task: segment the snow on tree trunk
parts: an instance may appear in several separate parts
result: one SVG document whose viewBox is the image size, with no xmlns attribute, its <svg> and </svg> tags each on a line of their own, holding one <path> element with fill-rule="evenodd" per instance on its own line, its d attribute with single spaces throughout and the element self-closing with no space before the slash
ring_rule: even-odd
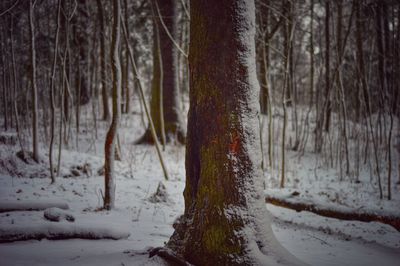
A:
<svg viewBox="0 0 400 266">
<path fill-rule="evenodd" d="M 119 55 L 120 31 L 120 4 L 119 0 L 113 0 L 113 14 L 114 20 L 113 27 L 111 51 L 111 57 L 113 81 L 113 89 L 112 96 L 113 100 L 112 108 L 113 112 L 112 117 L 112 122 L 106 136 L 105 149 L 105 184 L 104 207 L 106 209 L 112 209 L 115 204 L 115 176 L 114 167 L 115 151 L 120 115 L 120 104 L 121 82 L 121 73 Z"/>
<path fill-rule="evenodd" d="M 196 265 L 297 265 L 301 264 L 277 242 L 271 229 L 271 224 L 262 193 L 262 179 L 257 118 L 259 110 L 259 86 L 256 75 L 255 56 L 255 10 L 253 1 L 243 0 L 222 0 L 211 4 L 207 1 L 191 1 L 191 36 L 189 61 L 190 69 L 190 107 L 189 111 L 186 162 L 185 213 L 175 225 L 175 231 L 167 245 L 177 256 Z"/>
</svg>

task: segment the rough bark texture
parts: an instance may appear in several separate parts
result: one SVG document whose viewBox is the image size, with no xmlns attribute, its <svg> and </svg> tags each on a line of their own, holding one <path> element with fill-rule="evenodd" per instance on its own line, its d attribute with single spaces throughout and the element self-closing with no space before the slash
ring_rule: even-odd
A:
<svg viewBox="0 0 400 266">
<path fill-rule="evenodd" d="M 180 101 L 178 83 L 177 54 L 177 50 L 162 23 L 162 21 L 173 38 L 176 36 L 175 14 L 176 10 L 175 3 L 176 0 L 153 0 L 154 13 L 156 15 L 154 28 L 153 61 L 153 75 L 151 93 L 151 100 L 150 104 L 151 114 L 158 137 L 161 137 L 162 129 L 160 103 L 161 99 L 160 94 L 162 90 L 162 95 L 164 119 L 164 123 L 167 142 L 174 140 L 184 144 L 185 138 L 185 134 L 182 119 L 182 111 L 180 107 Z M 138 143 L 154 143 L 149 127 Z M 158 7 L 161 14 L 161 21 L 157 14 L 155 1 L 157 1 Z M 160 63 L 162 63 L 162 88 L 161 87 L 161 74 Z M 156 31 L 157 26 L 159 34 L 159 41 Z M 161 52 L 161 61 L 159 57 L 159 49 Z"/>
<path fill-rule="evenodd" d="M 186 185 L 184 193 L 185 203 L 185 213 L 175 225 L 175 231 L 167 246 L 176 256 L 196 265 L 254 265 L 261 264 L 276 265 L 278 259 L 282 262 L 293 259 L 289 253 L 274 248 L 277 244 L 267 220 L 267 211 L 261 193 L 262 187 L 259 146 L 259 139 L 257 132 L 259 103 L 258 98 L 259 88 L 256 75 L 254 37 L 254 2 L 246 0 L 222 0 L 211 4 L 206 0 L 191 1 L 190 52 L 189 58 L 190 72 L 190 107 L 188 121 L 188 132 L 186 156 Z M 297 264 L 292 261 L 291 265 Z"/>
</svg>

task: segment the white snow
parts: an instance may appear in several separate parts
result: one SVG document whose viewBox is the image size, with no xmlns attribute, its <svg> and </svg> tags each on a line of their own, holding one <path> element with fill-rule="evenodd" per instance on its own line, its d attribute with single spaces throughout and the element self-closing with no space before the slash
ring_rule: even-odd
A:
<svg viewBox="0 0 400 266">
<path fill-rule="evenodd" d="M 86 132 L 79 135 L 79 145 L 75 147 L 75 141 L 70 141 L 71 147 L 63 150 L 61 173 L 55 184 L 50 185 L 47 162 L 39 165 L 27 165 L 14 156 L 19 146 L 0 145 L 0 160 L 14 163 L 5 163 L 7 170 L 0 165 L 0 204 L 8 206 L 6 202 L 27 206 L 25 202 L 67 203 L 71 214 L 75 217 L 75 222 L 51 222 L 43 219 L 43 211 L 17 211 L 0 213 L 0 230 L 5 233 L 16 232 L 24 233 L 35 232 L 84 232 L 93 231 L 98 234 L 128 236 L 126 239 L 116 240 L 101 239 L 97 240 L 74 239 L 64 240 L 30 240 L 0 244 L 0 265 L 55 265 L 59 266 L 70 265 L 110 266 L 115 265 L 165 265 L 158 257 L 149 260 L 145 251 L 148 247 L 162 246 L 173 232 L 172 223 L 183 212 L 184 164 L 184 147 L 167 146 L 164 154 L 171 180 L 166 182 L 153 147 L 149 146 L 137 146 L 132 144 L 144 131 L 138 114 L 123 115 L 119 134 L 122 150 L 122 162 L 116 162 L 116 209 L 111 211 L 97 211 L 102 205 L 101 193 L 104 189 L 104 178 L 98 174 L 104 163 L 103 154 L 104 138 L 107 127 L 105 123 L 99 122 L 97 141 L 91 128 L 91 107 L 82 109 L 83 123 L 86 127 Z M 273 233 L 281 245 L 300 260 L 310 265 L 322 266 L 329 265 L 400 265 L 400 233 L 388 225 L 331 219 L 304 212 L 299 213 L 268 204 Z M 287 195 L 297 190 L 304 199 L 314 200 L 325 206 L 356 208 L 362 207 L 369 210 L 379 209 L 388 213 L 399 213 L 400 199 L 399 187 L 393 186 L 393 201 L 379 200 L 375 185 L 370 183 L 370 174 L 366 169 L 361 176 L 361 184 L 352 183 L 347 178 L 342 182 L 337 182 L 338 172 L 321 164 L 315 171 L 314 166 L 320 164 L 318 156 L 307 151 L 301 158 L 288 151 L 287 188 L 283 190 L 277 189 L 277 167 L 264 173 L 267 188 L 265 192 Z M 153 203 L 148 200 L 156 191 L 161 180 L 171 201 Z M 72 176 L 71 168 L 90 163 L 91 175 Z M 12 175 L 11 164 L 17 165 L 18 174 Z M 42 157 L 46 158 L 47 147 L 43 143 Z M 30 176 L 46 176 L 48 178 L 30 178 Z M 132 105 L 139 109 L 138 101 Z"/>
<path fill-rule="evenodd" d="M 81 225 L 77 222 L 72 224 L 63 222 L 58 223 L 44 222 L 43 221 L 39 223 L 31 225 L 19 224 L 2 225 L 0 228 L 0 242 L 10 242 L 14 241 L 36 239 L 40 240 L 44 238 L 49 239 L 67 239 L 71 238 L 94 239 L 114 239 L 116 240 L 129 237 L 129 232 L 124 231 L 112 228 L 109 224 L 97 225 L 94 223 L 86 223 Z"/>
</svg>

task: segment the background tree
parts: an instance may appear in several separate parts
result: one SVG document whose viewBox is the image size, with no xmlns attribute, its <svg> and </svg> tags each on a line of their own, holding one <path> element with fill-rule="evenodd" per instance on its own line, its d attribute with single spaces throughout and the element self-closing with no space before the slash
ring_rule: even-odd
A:
<svg viewBox="0 0 400 266">
<path fill-rule="evenodd" d="M 178 83 L 177 53 L 176 40 L 176 21 L 177 17 L 176 10 L 176 0 L 168 0 L 164 1 L 152 0 L 152 6 L 154 15 L 153 40 L 153 72 L 151 92 L 151 100 L 150 104 L 151 114 L 158 137 L 162 137 L 165 130 L 165 137 L 167 142 L 175 140 L 183 144 L 185 137 L 185 131 L 183 127 L 182 112 L 180 105 L 180 99 Z M 154 143 L 151 134 L 149 127 L 141 138 L 137 143 Z"/>
<path fill-rule="evenodd" d="M 106 137 L 105 146 L 105 184 L 104 205 L 104 209 L 108 210 L 113 208 L 115 204 L 115 186 L 116 188 L 115 179 L 114 165 L 116 146 L 116 142 L 121 112 L 120 100 L 121 88 L 121 69 L 119 56 L 120 34 L 120 17 L 121 9 L 119 0 L 113 0 L 113 29 L 111 49 L 111 58 L 113 81 L 113 85 L 112 96 L 113 100 L 112 107 L 113 108 L 112 121 Z"/>
<path fill-rule="evenodd" d="M 106 46 L 105 36 L 106 36 L 104 19 L 105 20 L 104 16 L 103 5 L 101 0 L 96 0 L 98 12 L 98 17 L 100 25 L 100 29 L 99 33 L 100 37 L 100 57 L 101 79 L 100 77 L 101 82 L 101 86 L 102 90 L 101 91 L 103 107 L 103 112 L 102 119 L 104 120 L 108 120 L 110 116 L 110 112 L 109 108 L 108 97 L 106 67 L 106 54 L 105 49 L 106 51 L 105 44 Z"/>
<path fill-rule="evenodd" d="M 39 162 L 39 141 L 38 136 L 39 138 L 38 127 L 39 127 L 38 122 L 38 91 L 36 81 L 36 58 L 35 37 L 35 33 L 34 18 L 35 20 L 34 11 L 34 4 L 33 0 L 29 0 L 29 24 L 30 28 L 31 50 L 30 48 L 31 56 L 31 76 L 32 98 L 32 131 L 33 159 L 37 162 Z"/>
</svg>

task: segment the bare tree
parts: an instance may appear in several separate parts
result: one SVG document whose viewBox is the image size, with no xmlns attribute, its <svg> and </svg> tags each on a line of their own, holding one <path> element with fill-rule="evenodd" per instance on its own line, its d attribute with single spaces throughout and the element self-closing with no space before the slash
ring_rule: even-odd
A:
<svg viewBox="0 0 400 266">
<path fill-rule="evenodd" d="M 105 184 L 104 205 L 104 209 L 108 210 L 114 208 L 115 202 L 115 176 L 114 165 L 116 145 L 119 123 L 121 112 L 120 108 L 121 80 L 121 69 L 119 56 L 120 34 L 120 15 L 121 11 L 120 4 L 120 0 L 113 0 L 113 26 L 111 50 L 111 59 L 113 79 L 113 88 L 112 95 L 113 101 L 112 108 L 113 112 L 111 125 L 107 133 L 105 144 Z"/>
<path fill-rule="evenodd" d="M 29 2 L 29 18 L 30 34 L 31 50 L 30 48 L 31 54 L 31 75 L 32 97 L 32 127 L 33 137 L 32 141 L 33 149 L 33 159 L 37 162 L 39 162 L 39 156 L 38 123 L 38 102 L 37 98 L 38 92 L 36 82 L 36 58 L 35 41 L 34 10 L 34 5 L 37 1 L 31 0 Z"/>
<path fill-rule="evenodd" d="M 178 82 L 177 55 L 177 49 L 180 49 L 176 43 L 175 39 L 176 33 L 176 0 L 152 0 L 155 18 L 154 23 L 153 66 L 153 75 L 151 93 L 151 99 L 150 106 L 151 114 L 158 136 L 164 137 L 164 130 L 166 142 L 176 141 L 183 144 L 185 139 L 185 134 L 183 126 L 182 113 L 180 102 Z M 136 143 L 154 143 L 149 126 L 145 133 Z"/>
<path fill-rule="evenodd" d="M 101 78 L 100 76 L 101 82 L 102 92 L 103 114 L 102 118 L 103 120 L 107 120 L 110 118 L 110 114 L 108 98 L 107 84 L 106 59 L 106 49 L 105 45 L 106 39 L 105 34 L 106 34 L 105 30 L 104 15 L 104 9 L 101 0 L 97 0 L 98 16 L 100 23 L 100 52 Z"/>
<path fill-rule="evenodd" d="M 57 24 L 55 37 L 54 52 L 52 71 L 50 83 L 50 101 L 51 101 L 50 105 L 51 113 L 50 112 L 51 118 L 51 132 L 50 136 L 49 157 L 50 172 L 51 182 L 54 183 L 55 179 L 53 165 L 53 149 L 55 130 L 55 113 L 56 109 L 55 107 L 54 86 L 55 80 L 56 68 L 58 53 L 58 44 L 59 34 L 60 22 L 61 4 L 61 0 L 58 0 L 57 11 Z"/>
</svg>

